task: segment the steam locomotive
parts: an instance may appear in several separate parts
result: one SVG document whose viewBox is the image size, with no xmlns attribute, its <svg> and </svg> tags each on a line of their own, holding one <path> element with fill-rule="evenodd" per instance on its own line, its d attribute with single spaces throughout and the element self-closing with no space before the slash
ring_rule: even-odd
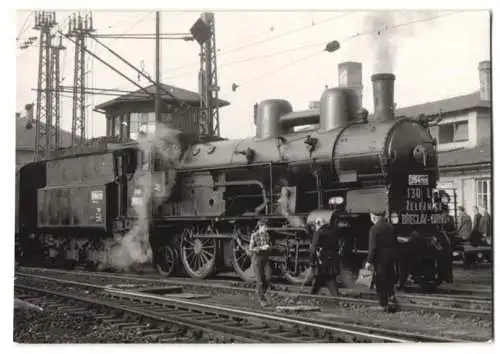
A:
<svg viewBox="0 0 500 354">
<path fill-rule="evenodd" d="M 255 116 L 256 136 L 238 140 L 198 141 L 188 134 L 180 131 L 175 134 L 180 159 L 172 166 L 158 157 L 151 169 L 147 158 L 136 142 L 110 144 L 104 139 L 92 153 L 73 153 L 67 156 L 31 163 L 22 167 L 18 173 L 16 207 L 16 231 L 24 260 L 29 261 L 41 254 L 53 264 L 103 263 L 108 247 L 132 230 L 138 218 L 133 205 L 148 203 L 149 238 L 154 266 L 165 276 L 182 272 L 193 278 L 204 278 L 232 268 L 243 280 L 253 281 L 255 277 L 246 251 L 251 233 L 259 219 L 265 216 L 270 222 L 269 231 L 273 240 L 272 256 L 273 272 L 296 284 L 306 281 L 311 234 L 309 225 L 317 218 L 323 218 L 341 231 L 344 242 L 342 257 L 358 270 L 368 250 L 369 212 L 375 207 L 384 207 L 402 245 L 417 239 L 424 245 L 412 254 L 421 264 L 413 270 L 413 279 L 422 284 L 439 284 L 434 244 L 448 199 L 436 193 L 438 166 L 436 144 L 425 122 L 413 117 L 396 117 L 394 110 L 394 74 L 373 74 L 374 113 L 370 115 L 360 107 L 355 91 L 347 88 L 328 88 L 322 94 L 319 109 L 294 112 L 290 103 L 280 99 L 265 100 L 259 104 Z M 144 199 L 145 191 L 138 178 L 150 177 L 152 192 L 149 201 Z M 314 129 L 300 130 L 296 128 L 308 124 L 318 125 Z"/>
</svg>

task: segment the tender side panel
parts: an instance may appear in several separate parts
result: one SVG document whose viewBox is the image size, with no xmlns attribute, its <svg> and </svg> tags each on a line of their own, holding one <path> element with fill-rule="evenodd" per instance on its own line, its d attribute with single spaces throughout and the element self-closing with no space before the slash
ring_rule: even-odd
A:
<svg viewBox="0 0 500 354">
<path fill-rule="evenodd" d="M 47 162 L 47 186 L 74 185 L 86 183 L 86 181 L 99 180 L 110 182 L 114 180 L 115 173 L 112 153 L 105 153 L 103 154 L 98 154 L 60 159 Z"/>
<path fill-rule="evenodd" d="M 46 187 L 38 191 L 38 226 L 47 228 L 56 227 L 87 227 L 107 229 L 108 225 L 107 208 L 107 200 L 106 196 L 109 192 L 110 186 L 102 184 L 94 184 L 89 185 L 63 186 Z"/>
</svg>

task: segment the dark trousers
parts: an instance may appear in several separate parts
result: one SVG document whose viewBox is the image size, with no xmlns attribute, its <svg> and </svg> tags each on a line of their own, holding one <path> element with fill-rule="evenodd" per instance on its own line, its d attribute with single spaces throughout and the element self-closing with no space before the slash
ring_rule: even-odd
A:
<svg viewBox="0 0 500 354">
<path fill-rule="evenodd" d="M 414 264 L 412 259 L 401 259 L 398 264 L 399 264 L 399 288 L 403 289 L 405 286 Z"/>
<path fill-rule="evenodd" d="M 382 262 L 377 264 L 375 268 L 376 270 L 375 279 L 377 293 L 379 298 L 379 304 L 384 307 L 388 306 L 389 298 L 394 295 L 395 271 L 393 262 Z"/>
<path fill-rule="evenodd" d="M 318 275 L 314 277 L 312 286 L 310 294 L 318 294 L 319 290 L 321 287 L 326 285 L 329 291 L 332 296 L 340 296 L 337 286 L 336 278 L 331 276 L 318 274 Z"/>
<path fill-rule="evenodd" d="M 322 286 L 326 286 L 332 296 L 340 296 L 338 289 L 336 279 L 339 272 L 340 266 L 339 260 L 331 256 L 329 257 L 325 255 L 321 260 L 320 258 L 320 263 L 318 266 L 316 274 L 314 276 L 313 282 L 311 290 L 311 294 L 317 294 Z"/>
<path fill-rule="evenodd" d="M 272 274 L 269 258 L 267 253 L 259 253 L 253 255 L 253 259 L 252 261 L 254 269 L 254 272 L 256 276 L 257 288 L 257 294 L 260 300 L 264 300 L 264 295 L 268 289 L 270 285 L 271 279 L 271 272 Z"/>
</svg>

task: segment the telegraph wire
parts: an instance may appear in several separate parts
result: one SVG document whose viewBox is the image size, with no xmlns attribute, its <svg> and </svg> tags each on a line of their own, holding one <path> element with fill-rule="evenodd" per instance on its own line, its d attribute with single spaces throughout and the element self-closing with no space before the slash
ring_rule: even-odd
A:
<svg viewBox="0 0 500 354">
<path fill-rule="evenodd" d="M 26 17 L 24 22 L 16 38 L 17 41 L 19 41 L 21 40 L 21 36 L 25 33 L 29 26 L 27 26 L 28 22 L 33 15 L 33 12 L 30 12 Z"/>
<path fill-rule="evenodd" d="M 113 24 L 103 28 L 102 31 L 106 31 L 112 28 L 117 27 L 122 24 L 125 23 L 126 23 L 134 19 L 137 15 L 135 13 L 134 15 L 118 21 Z M 149 11 L 148 13 L 150 13 Z M 133 27 L 133 24 L 132 25 Z"/>
</svg>

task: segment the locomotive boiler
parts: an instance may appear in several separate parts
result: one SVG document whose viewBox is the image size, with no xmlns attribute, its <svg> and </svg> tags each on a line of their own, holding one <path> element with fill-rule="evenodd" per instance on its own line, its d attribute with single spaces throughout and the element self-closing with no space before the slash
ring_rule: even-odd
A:
<svg viewBox="0 0 500 354">
<path fill-rule="evenodd" d="M 290 103 L 279 98 L 260 102 L 255 116 L 256 136 L 237 140 L 193 141 L 188 134 L 178 132 L 175 137 L 179 151 L 178 162 L 166 166 L 158 156 L 151 172 L 142 172 L 148 162 L 137 143 L 114 144 L 90 154 L 73 155 L 32 165 L 45 170 L 38 179 L 27 172 L 23 174 L 38 180 L 29 182 L 30 206 L 21 197 L 20 207 L 24 214 L 19 233 L 28 239 L 38 239 L 42 249 L 56 251 L 65 261 L 99 263 L 106 255 L 106 243 L 130 232 L 138 217 L 133 208 L 138 203 L 149 203 L 149 237 L 155 267 L 166 276 L 182 271 L 191 277 L 202 278 L 233 268 L 243 280 L 252 281 L 254 277 L 250 259 L 246 251 L 251 233 L 259 219 L 265 216 L 270 220 L 270 232 L 273 240 L 272 257 L 273 271 L 294 283 L 302 283 L 308 267 L 308 256 L 311 233 L 308 224 L 317 217 L 324 217 L 341 231 L 345 244 L 343 257 L 351 261 L 354 268 L 359 267 L 367 252 L 370 223 L 369 210 L 383 206 L 402 243 L 418 238 L 427 246 L 419 249 L 421 259 L 434 257 L 430 246 L 441 222 L 441 209 L 448 201 L 435 196 L 438 173 L 436 144 L 424 123 L 414 117 L 396 117 L 394 110 L 394 75 L 383 73 L 372 76 L 374 107 L 372 116 L 361 109 L 355 92 L 347 88 L 329 88 L 322 93 L 319 109 L 294 113 Z M 434 261 L 428 258 L 429 270 L 413 276 L 422 283 L 435 282 L 438 277 Z M 83 166 L 72 178 L 57 183 L 56 174 L 71 167 L 92 165 L 89 173 Z M 144 187 L 137 181 L 146 174 L 150 177 L 152 193 L 149 201 L 141 199 L 145 194 Z M 316 125 L 315 129 L 299 130 L 300 125 Z M 36 167 L 25 166 L 22 172 Z"/>
</svg>

